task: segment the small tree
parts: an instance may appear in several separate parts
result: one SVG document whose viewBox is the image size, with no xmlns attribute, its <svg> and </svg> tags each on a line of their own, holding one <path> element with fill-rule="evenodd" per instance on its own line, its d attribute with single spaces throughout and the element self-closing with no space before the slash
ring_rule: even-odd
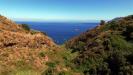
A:
<svg viewBox="0 0 133 75">
<path fill-rule="evenodd" d="M 100 25 L 105 25 L 105 21 L 103 20 L 101 20 L 100 23 Z"/>
<path fill-rule="evenodd" d="M 22 24 L 21 26 L 23 26 L 21 27 L 28 31 L 30 31 L 30 27 L 26 24 Z"/>
</svg>

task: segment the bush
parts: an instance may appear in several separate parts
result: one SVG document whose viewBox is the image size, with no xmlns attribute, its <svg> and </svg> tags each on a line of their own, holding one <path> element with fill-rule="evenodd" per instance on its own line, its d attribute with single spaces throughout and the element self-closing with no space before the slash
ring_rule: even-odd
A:
<svg viewBox="0 0 133 75">
<path fill-rule="evenodd" d="M 37 31 L 33 30 L 31 30 L 31 34 L 33 35 L 37 33 Z"/>
<path fill-rule="evenodd" d="M 26 24 L 22 24 L 22 26 L 21 24 L 22 28 L 28 31 L 30 31 L 30 27 Z"/>
<path fill-rule="evenodd" d="M 56 62 L 48 62 L 45 64 L 51 68 L 55 68 L 56 66 Z"/>
<path fill-rule="evenodd" d="M 40 57 L 44 57 L 45 56 L 45 52 L 43 51 L 42 50 L 39 54 Z"/>
<path fill-rule="evenodd" d="M 100 25 L 105 25 L 105 21 L 103 20 L 101 20 L 100 23 Z"/>
<path fill-rule="evenodd" d="M 132 50 L 133 46 L 133 45 L 125 40 L 124 39 L 123 37 L 116 35 L 112 35 L 111 37 L 111 41 L 112 47 L 113 49 L 119 51 L 117 50 L 122 50 L 122 52 L 127 52 Z"/>
<path fill-rule="evenodd" d="M 40 75 L 55 75 L 54 71 L 56 70 L 52 68 L 49 68 Z"/>
<path fill-rule="evenodd" d="M 63 71 L 58 74 L 59 75 L 72 75 L 68 72 L 65 72 Z"/>
</svg>

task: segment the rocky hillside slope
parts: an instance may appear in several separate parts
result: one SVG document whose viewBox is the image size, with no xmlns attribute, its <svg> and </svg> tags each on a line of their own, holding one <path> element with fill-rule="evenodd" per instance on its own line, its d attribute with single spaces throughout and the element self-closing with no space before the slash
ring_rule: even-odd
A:
<svg viewBox="0 0 133 75">
<path fill-rule="evenodd" d="M 0 75 L 3 72 L 5 72 L 5 70 L 3 70 L 3 68 L 12 70 L 13 68 L 14 70 L 16 66 L 27 66 L 24 64 L 31 65 L 32 65 L 32 68 L 38 68 L 40 69 L 45 66 L 42 64 L 47 61 L 48 61 L 48 57 L 43 55 L 43 53 L 40 53 L 47 50 L 51 50 L 52 48 L 57 47 L 55 43 L 47 36 L 42 33 L 42 32 L 30 30 L 26 30 L 23 25 L 16 24 L 16 23 L 10 20 L 3 16 L 0 16 Z M 42 57 L 39 57 L 39 53 L 40 55 Z M 10 70 L 6 70 L 8 71 Z"/>
<path fill-rule="evenodd" d="M 16 23 L 10 20 L 3 16 L 0 16 L 0 36 L 1 34 L 0 41 L 0 48 L 9 47 L 16 47 L 20 48 L 24 47 L 33 48 L 37 48 L 48 47 L 53 46 L 55 45 L 51 39 L 49 37 L 38 31 L 37 33 L 37 31 L 27 30 L 24 28 L 23 29 L 23 25 L 16 24 Z"/>
<path fill-rule="evenodd" d="M 78 72 L 73 71 L 71 67 L 69 66 L 70 62 L 76 55 L 77 54 L 73 54 L 63 46 L 59 46 L 54 43 L 53 40 L 44 33 L 30 29 L 26 24 L 17 24 L 3 16 L 0 16 L 0 75 L 80 75 L 80 73 Z"/>
<path fill-rule="evenodd" d="M 65 43 L 65 46 L 58 46 L 44 33 L 38 31 L 32 30 L 29 29 L 27 25 L 24 24 L 20 25 L 8 19 L 3 16 L 0 16 L 0 75 L 133 75 L 133 59 L 132 61 L 133 55 L 133 15 L 129 15 L 131 16 L 116 18 L 110 21 L 106 22 L 102 20 L 100 24 L 96 27 L 93 29 L 89 30 L 74 38 Z"/>
<path fill-rule="evenodd" d="M 133 37 L 133 15 L 129 15 L 131 16 L 116 18 L 106 23 L 103 21 L 101 21 L 100 25 L 91 30 L 89 30 L 78 36 L 74 38 L 73 38 L 66 43 L 66 47 L 72 49 L 74 53 L 75 52 L 78 52 L 79 54 L 73 61 L 73 63 L 77 66 L 75 66 L 78 70 L 83 72 L 86 75 L 133 75 Z"/>
</svg>

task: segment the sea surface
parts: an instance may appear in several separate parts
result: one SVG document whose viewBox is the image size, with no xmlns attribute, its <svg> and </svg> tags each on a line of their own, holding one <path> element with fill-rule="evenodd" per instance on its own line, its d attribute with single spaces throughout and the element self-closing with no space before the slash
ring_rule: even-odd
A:
<svg viewBox="0 0 133 75">
<path fill-rule="evenodd" d="M 91 29 L 97 26 L 99 24 L 97 23 L 61 23 L 47 22 L 19 22 L 21 21 L 17 22 L 17 23 L 22 24 L 28 24 L 31 29 L 38 30 L 44 32 L 56 42 L 54 43 L 61 44 L 62 44 L 71 38 L 77 36 L 82 33 L 89 29 Z"/>
</svg>

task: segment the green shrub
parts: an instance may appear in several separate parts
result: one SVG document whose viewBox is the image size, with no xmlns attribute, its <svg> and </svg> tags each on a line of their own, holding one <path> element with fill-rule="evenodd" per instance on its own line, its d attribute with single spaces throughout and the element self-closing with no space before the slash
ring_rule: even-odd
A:
<svg viewBox="0 0 133 75">
<path fill-rule="evenodd" d="M 73 75 L 68 72 L 63 71 L 58 74 L 59 75 Z"/>
<path fill-rule="evenodd" d="M 30 31 L 30 27 L 26 24 L 21 24 L 22 28 L 28 31 Z"/>
<path fill-rule="evenodd" d="M 119 51 L 117 50 L 122 50 L 122 52 L 125 52 L 132 51 L 133 47 L 133 45 L 125 40 L 122 36 L 116 35 L 112 35 L 111 38 L 111 44 L 113 49 Z"/>
<path fill-rule="evenodd" d="M 37 31 L 33 30 L 31 30 L 31 34 L 33 35 L 37 33 Z"/>
<path fill-rule="evenodd" d="M 40 57 L 45 57 L 45 52 L 43 51 L 42 50 L 39 54 Z"/>
<path fill-rule="evenodd" d="M 51 68 L 48 68 L 48 69 L 44 71 L 41 75 L 55 75 L 55 69 Z"/>
<path fill-rule="evenodd" d="M 100 23 L 100 25 L 105 25 L 105 21 L 103 20 L 101 20 Z"/>
<path fill-rule="evenodd" d="M 45 64 L 51 68 L 55 68 L 57 63 L 55 62 L 48 62 Z"/>
<path fill-rule="evenodd" d="M 84 50 L 84 46 L 86 45 L 84 42 L 80 41 L 78 42 L 74 45 L 74 46 L 72 50 L 72 53 L 75 52 Z"/>
</svg>

